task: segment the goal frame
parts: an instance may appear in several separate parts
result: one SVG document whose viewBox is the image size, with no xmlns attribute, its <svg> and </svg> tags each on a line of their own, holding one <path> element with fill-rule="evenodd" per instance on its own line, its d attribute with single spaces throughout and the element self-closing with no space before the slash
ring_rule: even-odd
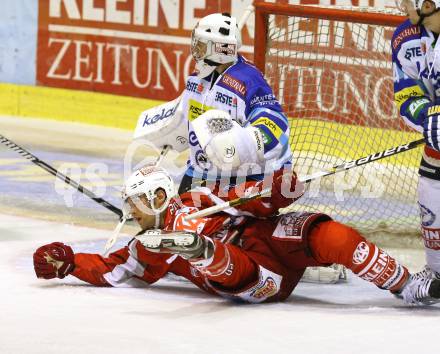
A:
<svg viewBox="0 0 440 354">
<path fill-rule="evenodd" d="M 254 4 L 255 10 L 255 27 L 254 50 L 254 65 L 265 75 L 266 51 L 268 40 L 267 35 L 268 15 L 282 15 L 309 18 L 325 19 L 337 21 L 351 22 L 396 27 L 402 23 L 406 18 L 405 16 L 390 14 L 355 11 L 344 9 L 304 5 L 278 4 L 258 1 Z"/>
</svg>

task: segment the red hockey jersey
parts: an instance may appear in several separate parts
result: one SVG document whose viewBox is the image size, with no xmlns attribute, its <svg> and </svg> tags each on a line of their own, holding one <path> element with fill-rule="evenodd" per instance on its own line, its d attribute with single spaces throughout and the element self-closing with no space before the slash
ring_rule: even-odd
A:
<svg viewBox="0 0 440 354">
<path fill-rule="evenodd" d="M 178 230 L 195 232 L 222 243 L 239 242 L 239 247 L 258 266 L 259 274 L 256 279 L 240 288 L 226 291 L 210 280 L 188 261 L 176 255 L 153 253 L 147 250 L 135 239 L 131 240 L 127 246 L 112 253 L 106 258 L 96 254 L 79 253 L 75 255 L 75 269 L 72 275 L 91 284 L 102 286 L 139 286 L 146 283 L 152 284 L 163 277 L 169 272 L 187 279 L 200 288 L 209 293 L 250 302 L 257 302 L 282 300 L 289 296 L 301 277 L 306 267 L 319 264 L 307 252 L 306 236 L 309 228 L 316 220 L 325 220 L 330 218 L 322 214 L 300 213 L 293 213 L 280 216 L 275 216 L 279 208 L 288 205 L 293 199 L 278 200 L 273 204 L 269 198 L 256 199 L 236 208 L 231 208 L 215 215 L 200 219 L 185 221 L 184 216 L 224 201 L 206 188 L 200 188 L 195 191 L 183 194 L 180 198 L 172 199 L 165 217 L 165 230 Z M 261 183 L 247 182 L 246 188 L 261 188 Z M 233 188 L 225 199 L 234 199 L 237 195 L 237 190 Z"/>
</svg>

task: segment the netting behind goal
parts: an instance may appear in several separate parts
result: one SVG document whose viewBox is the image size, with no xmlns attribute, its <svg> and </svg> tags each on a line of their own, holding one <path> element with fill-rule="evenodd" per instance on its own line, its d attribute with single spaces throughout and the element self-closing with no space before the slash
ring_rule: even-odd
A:
<svg viewBox="0 0 440 354">
<path fill-rule="evenodd" d="M 265 71 L 265 75 L 281 102 L 289 118 L 291 129 L 290 143 L 294 152 L 294 166 L 299 175 L 305 175 L 421 138 L 420 135 L 409 130 L 399 117 L 394 103 L 391 55 L 391 38 L 395 26 L 404 21 L 403 17 L 385 13 L 372 13 L 370 9 L 330 9 L 306 6 L 266 4 L 256 4 L 255 64 Z M 307 193 L 294 208 L 327 212 L 338 220 L 352 224 L 366 231 L 386 230 L 391 232 L 416 231 L 419 223 L 416 199 L 417 173 L 421 152 L 419 148 L 405 153 L 341 173 L 311 183 Z"/>
</svg>

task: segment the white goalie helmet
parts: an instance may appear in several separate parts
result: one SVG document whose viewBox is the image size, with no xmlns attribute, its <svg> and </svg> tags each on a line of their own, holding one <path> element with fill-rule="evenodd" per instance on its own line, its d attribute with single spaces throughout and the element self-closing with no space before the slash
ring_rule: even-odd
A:
<svg viewBox="0 0 440 354">
<path fill-rule="evenodd" d="M 168 206 L 171 198 L 175 195 L 175 190 L 174 183 L 172 179 L 165 169 L 151 165 L 147 165 L 133 173 L 126 181 L 123 187 L 122 193 L 124 218 L 130 218 L 131 210 L 127 200 L 129 198 L 138 205 L 143 206 L 139 203 L 137 201 L 140 196 L 145 195 L 151 206 L 151 212 L 157 216 Z M 166 194 L 166 199 L 164 203 L 159 209 L 154 206 L 154 200 L 156 197 L 156 191 L 159 189 L 163 189 Z"/>
<path fill-rule="evenodd" d="M 194 28 L 192 33 L 191 46 L 191 52 L 193 57 L 196 62 L 196 69 L 198 72 L 198 76 L 202 78 L 207 76 L 213 72 L 218 65 L 235 62 L 237 60 L 238 50 L 241 45 L 241 35 L 238 27 L 236 18 L 226 13 L 215 13 L 202 18 Z"/>
</svg>

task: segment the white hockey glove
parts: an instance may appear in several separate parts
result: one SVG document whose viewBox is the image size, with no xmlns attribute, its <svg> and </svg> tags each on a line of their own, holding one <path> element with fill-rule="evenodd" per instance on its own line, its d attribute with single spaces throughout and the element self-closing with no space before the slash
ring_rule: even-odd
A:
<svg viewBox="0 0 440 354">
<path fill-rule="evenodd" d="M 253 163 L 257 164 L 264 159 L 264 145 L 261 133 L 256 127 L 242 127 L 236 122 L 231 117 L 227 112 L 213 109 L 208 111 L 201 115 L 195 120 L 192 123 L 194 131 L 202 148 L 205 152 L 209 159 L 216 167 L 221 169 L 227 167 L 235 169 L 245 163 Z"/>
</svg>

